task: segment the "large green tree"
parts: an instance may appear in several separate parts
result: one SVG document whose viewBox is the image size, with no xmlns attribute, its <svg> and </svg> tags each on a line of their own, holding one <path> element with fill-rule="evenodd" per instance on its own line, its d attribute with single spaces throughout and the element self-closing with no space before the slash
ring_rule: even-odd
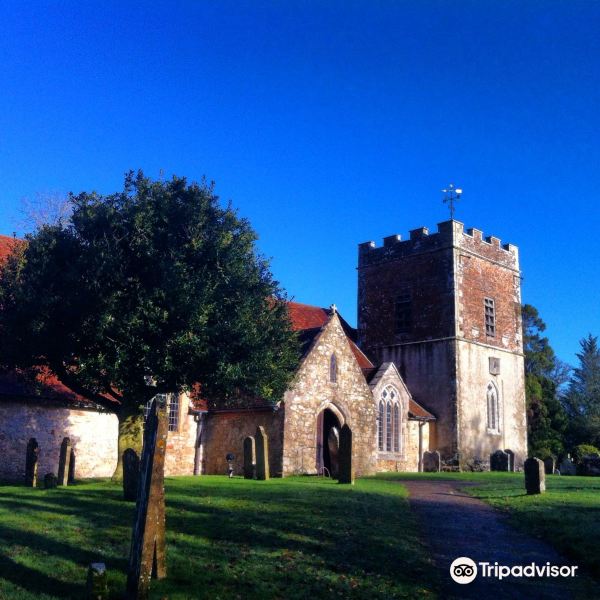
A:
<svg viewBox="0 0 600 600">
<path fill-rule="evenodd" d="M 557 456 L 564 453 L 565 432 L 567 427 L 567 418 L 560 399 L 561 390 L 568 372 L 568 367 L 556 357 L 547 337 L 543 335 L 547 327 L 535 307 L 525 304 L 522 308 L 525 363 L 526 393 L 528 425 L 528 444 L 530 454 L 543 458 L 550 455 Z"/>
<path fill-rule="evenodd" d="M 202 397 L 220 406 L 248 397 L 274 402 L 282 397 L 298 361 L 297 341 L 288 321 L 284 294 L 255 247 L 256 235 L 246 220 L 239 218 L 233 208 L 221 206 L 210 185 L 191 183 L 177 176 L 167 182 L 150 180 L 141 173 L 126 175 L 123 191 L 106 196 L 95 193 L 71 194 L 72 214 L 65 220 L 40 226 L 10 258 L 0 273 L 0 360 L 6 368 L 32 369 L 43 367 L 51 369 L 65 385 L 119 416 L 119 464 L 114 478 L 121 477 L 121 458 L 126 447 L 141 450 L 144 406 L 156 393 L 180 393 L 200 382 Z"/>
<path fill-rule="evenodd" d="M 569 417 L 569 441 L 574 446 L 580 444 L 589 444 L 600 447 L 600 348 L 598 342 L 598 337 L 590 335 L 580 341 L 581 350 L 577 355 L 579 364 L 574 368 L 565 397 L 565 404 Z"/>
</svg>

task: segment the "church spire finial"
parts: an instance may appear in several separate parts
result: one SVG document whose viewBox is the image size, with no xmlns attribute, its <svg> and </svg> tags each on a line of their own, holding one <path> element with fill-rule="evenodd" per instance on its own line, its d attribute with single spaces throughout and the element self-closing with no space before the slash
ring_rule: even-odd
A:
<svg viewBox="0 0 600 600">
<path fill-rule="evenodd" d="M 454 184 L 450 183 L 448 187 L 441 192 L 445 194 L 443 202 L 449 205 L 450 212 L 450 216 L 451 220 L 454 220 L 455 208 L 455 203 L 460 199 L 463 190 L 459 188 L 456 188 Z"/>
</svg>

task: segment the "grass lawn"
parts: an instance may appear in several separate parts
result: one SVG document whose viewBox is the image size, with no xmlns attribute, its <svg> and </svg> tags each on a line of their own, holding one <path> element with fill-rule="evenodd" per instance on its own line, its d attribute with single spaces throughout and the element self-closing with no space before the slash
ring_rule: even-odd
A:
<svg viewBox="0 0 600 600">
<path fill-rule="evenodd" d="M 600 578 L 600 478 L 550 475 L 546 476 L 546 494 L 528 496 L 525 492 L 523 473 L 494 473 L 433 473 L 411 474 L 386 473 L 378 475 L 377 479 L 396 480 L 424 478 L 431 479 L 452 479 L 478 483 L 473 487 L 466 487 L 464 491 L 508 513 L 511 524 L 532 535 L 544 539 L 577 564 L 585 568 L 596 578 Z"/>
<path fill-rule="evenodd" d="M 167 580 L 153 582 L 151 597 L 224 599 L 369 598 L 435 597 L 438 585 L 408 506 L 404 487 L 393 482 L 375 479 L 359 480 L 353 488 L 320 478 L 300 477 L 261 482 L 205 476 L 167 479 Z M 118 599 L 124 590 L 133 506 L 121 500 L 121 489 L 107 482 L 92 482 L 49 491 L 15 486 L 0 486 L 0 598 L 31 599 L 82 597 L 89 562 L 105 562 L 109 573 L 111 594 Z"/>
</svg>

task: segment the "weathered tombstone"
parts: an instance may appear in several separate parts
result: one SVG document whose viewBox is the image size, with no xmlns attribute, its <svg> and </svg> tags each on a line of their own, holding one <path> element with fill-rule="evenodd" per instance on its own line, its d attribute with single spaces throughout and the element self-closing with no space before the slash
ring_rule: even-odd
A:
<svg viewBox="0 0 600 600">
<path fill-rule="evenodd" d="M 136 507 L 129 562 L 127 585 L 127 595 L 129 599 L 142 600 L 148 598 L 151 576 L 162 580 L 166 576 L 164 465 L 168 425 L 166 403 L 155 398 L 153 402 L 146 421 Z"/>
<path fill-rule="evenodd" d="M 137 453 L 133 449 L 129 448 L 124 451 L 122 459 L 123 467 L 123 487 L 124 499 L 127 501 L 136 501 L 138 493 L 139 478 L 140 472 L 140 461 Z"/>
<path fill-rule="evenodd" d="M 25 485 L 29 487 L 37 487 L 37 475 L 38 461 L 40 449 L 38 444 L 35 438 L 30 438 L 27 446 L 26 455 L 25 480 Z"/>
<path fill-rule="evenodd" d="M 105 600 L 109 598 L 108 589 L 108 583 L 105 563 L 91 563 L 88 569 L 85 600 Z"/>
<path fill-rule="evenodd" d="M 441 457 L 439 451 L 432 451 L 434 452 L 425 451 L 423 454 L 423 458 L 422 463 L 424 472 L 441 472 Z"/>
<path fill-rule="evenodd" d="M 255 438 L 256 466 L 256 479 L 261 480 L 268 480 L 270 477 L 268 451 L 268 438 L 263 426 L 259 426 L 256 431 Z"/>
<path fill-rule="evenodd" d="M 68 479 L 70 466 L 71 452 L 71 444 L 69 438 L 65 436 L 61 444 L 58 469 L 58 485 L 68 485 Z"/>
<path fill-rule="evenodd" d="M 590 455 L 584 456 L 581 460 L 581 475 L 588 476 L 600 476 L 600 456 L 596 455 Z"/>
<path fill-rule="evenodd" d="M 339 431 L 335 426 L 330 428 L 327 441 L 328 446 L 330 465 L 330 473 L 332 478 L 337 479 L 339 472 Z"/>
<path fill-rule="evenodd" d="M 339 436 L 339 451 L 338 455 L 339 459 L 339 465 L 338 482 L 341 484 L 354 484 L 354 469 L 352 453 L 352 432 L 348 424 L 344 424 L 341 429 Z"/>
<path fill-rule="evenodd" d="M 44 477 L 44 485 L 45 489 L 53 489 L 57 487 L 58 485 L 58 480 L 57 476 L 53 473 L 47 473 Z"/>
<path fill-rule="evenodd" d="M 508 456 L 509 460 L 508 469 L 509 472 L 515 472 L 515 456 L 513 451 L 509 449 L 505 449 L 504 451 Z"/>
<path fill-rule="evenodd" d="M 509 471 L 510 462 L 510 458 L 508 454 L 502 450 L 498 450 L 490 455 L 490 471 Z"/>
<path fill-rule="evenodd" d="M 576 475 L 576 468 L 572 461 L 568 458 L 566 458 L 559 464 L 559 470 L 562 475 Z"/>
<path fill-rule="evenodd" d="M 539 494 L 545 492 L 545 468 L 542 460 L 535 458 L 529 458 L 524 462 L 525 483 L 527 494 Z"/>
<path fill-rule="evenodd" d="M 243 470 L 245 479 L 253 479 L 255 475 L 255 458 L 256 454 L 255 449 L 255 439 L 251 436 L 249 436 L 244 439 L 243 447 L 244 453 L 244 459 Z"/>
<path fill-rule="evenodd" d="M 71 485 L 75 483 L 75 462 L 76 458 L 75 456 L 75 452 L 73 448 L 71 448 L 70 457 L 69 467 L 68 480 L 68 484 Z"/>
<path fill-rule="evenodd" d="M 554 474 L 555 462 L 554 458 L 550 457 L 548 457 L 542 462 L 544 462 L 545 474 Z"/>
</svg>

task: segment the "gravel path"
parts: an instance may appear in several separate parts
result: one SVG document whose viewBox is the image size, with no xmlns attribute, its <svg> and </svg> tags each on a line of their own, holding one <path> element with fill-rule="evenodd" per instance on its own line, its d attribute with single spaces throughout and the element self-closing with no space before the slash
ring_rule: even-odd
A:
<svg viewBox="0 0 600 600">
<path fill-rule="evenodd" d="M 471 584 L 462 585 L 454 582 L 449 575 L 450 564 L 458 557 L 469 557 L 477 563 L 481 561 L 509 566 L 535 563 L 542 566 L 549 562 L 558 565 L 574 565 L 571 561 L 562 556 L 545 543 L 517 531 L 508 524 L 503 514 L 485 503 L 464 493 L 464 487 L 472 484 L 448 481 L 419 481 L 402 481 L 409 491 L 409 501 L 419 520 L 434 561 L 444 583 L 443 599 L 472 598 L 483 600 L 500 598 L 521 599 L 558 599 L 567 600 L 573 598 L 600 599 L 600 586 L 584 577 L 550 577 L 522 578 L 508 577 L 500 581 L 496 578 L 478 576 Z"/>
</svg>

